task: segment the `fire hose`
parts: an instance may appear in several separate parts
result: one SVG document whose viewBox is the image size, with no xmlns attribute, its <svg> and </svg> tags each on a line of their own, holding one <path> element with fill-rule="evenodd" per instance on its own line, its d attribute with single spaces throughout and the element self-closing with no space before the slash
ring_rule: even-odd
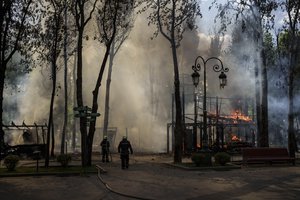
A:
<svg viewBox="0 0 300 200">
<path fill-rule="evenodd" d="M 108 190 L 113 193 L 121 196 L 135 199 L 144 200 L 155 200 L 153 199 L 152 199 L 141 197 L 136 196 L 123 193 L 116 191 L 109 186 L 103 179 L 101 175 L 101 173 L 106 173 L 108 172 L 101 167 L 102 166 L 96 165 L 96 167 L 98 171 L 97 177 L 106 188 Z"/>
</svg>

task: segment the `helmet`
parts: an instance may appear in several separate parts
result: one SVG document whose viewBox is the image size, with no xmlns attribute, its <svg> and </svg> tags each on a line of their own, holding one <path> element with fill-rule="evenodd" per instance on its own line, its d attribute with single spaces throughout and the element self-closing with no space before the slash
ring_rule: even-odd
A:
<svg viewBox="0 0 300 200">
<path fill-rule="evenodd" d="M 127 139 L 127 136 L 123 136 L 123 139 Z"/>
</svg>

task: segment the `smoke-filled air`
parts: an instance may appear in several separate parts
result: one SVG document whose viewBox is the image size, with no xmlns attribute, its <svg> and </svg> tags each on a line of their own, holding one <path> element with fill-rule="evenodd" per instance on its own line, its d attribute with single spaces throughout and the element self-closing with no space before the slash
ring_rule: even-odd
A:
<svg viewBox="0 0 300 200">
<path fill-rule="evenodd" d="M 136 152 L 165 153 L 172 145 L 174 141 L 174 130 L 170 124 L 175 123 L 176 107 L 174 97 L 174 67 L 170 43 L 160 34 L 152 39 L 156 26 L 148 24 L 147 18 L 148 12 L 144 12 L 135 16 L 132 30 L 114 58 L 112 71 L 110 93 L 108 129 L 108 136 L 111 141 L 112 151 L 116 151 L 119 142 L 123 136 L 127 136 Z M 184 32 L 182 41 L 177 49 L 177 56 L 179 68 L 181 100 L 184 122 L 192 124 L 195 116 L 195 107 L 194 96 L 196 92 L 198 121 L 202 121 L 203 91 L 203 74 L 200 70 L 200 82 L 196 89 L 191 76 L 196 57 L 200 55 L 204 58 L 217 57 L 221 59 L 224 67 L 229 68 L 227 74 L 227 84 L 224 88 L 220 87 L 219 73 L 213 72 L 214 61 L 207 63 L 207 106 L 208 116 L 218 115 L 222 116 L 219 120 L 227 124 L 224 129 L 225 142 L 231 140 L 233 135 L 244 141 L 256 140 L 256 106 L 257 93 L 256 88 L 257 79 L 261 80 L 261 70 L 259 76 L 255 78 L 255 68 L 263 62 L 260 56 L 261 47 L 252 37 L 251 30 L 243 29 L 243 22 L 239 21 L 228 25 L 227 30 L 223 31 L 221 19 L 213 22 L 219 11 L 214 6 L 209 11 L 212 1 L 201 1 L 200 6 L 203 18 L 198 17 L 195 22 L 197 29 L 192 30 L 188 29 Z M 50 66 L 37 66 L 30 72 L 17 81 L 16 87 L 6 87 L 4 91 L 4 124 L 48 124 L 52 82 Z M 267 73 L 268 77 L 269 145 L 280 146 L 287 146 L 288 112 L 287 80 L 281 76 L 282 72 L 275 67 L 280 63 L 274 63 L 273 68 L 269 68 Z M 83 42 L 83 105 L 92 107 L 92 95 L 105 52 L 104 45 L 94 38 L 97 29 L 93 18 L 85 31 L 86 36 Z M 79 118 L 75 118 L 75 113 L 73 108 L 77 106 L 76 95 L 76 58 L 71 52 L 68 61 L 68 106 L 69 116 L 65 140 L 68 151 L 80 151 L 81 141 L 79 122 Z M 63 63 L 62 58 L 58 63 L 56 93 L 54 105 L 54 127 L 56 152 L 60 150 L 64 110 Z M 93 142 L 93 151 L 100 151 L 100 143 L 103 137 L 104 110 L 108 67 L 108 61 L 101 83 L 98 101 L 100 115 L 96 122 L 96 129 Z M 6 129 L 6 133 L 14 133 L 5 135 L 5 140 L 9 141 L 11 145 L 23 144 L 22 136 L 23 130 L 13 130 Z M 239 128 L 232 122 L 226 122 L 230 118 L 236 118 L 241 120 L 245 114 L 252 122 Z M 216 128 L 212 128 L 212 137 L 208 139 L 214 141 Z M 294 104 L 298 105 L 300 95 L 296 95 Z M 75 142 L 75 149 L 71 149 L 73 138 Z M 36 132 L 32 127 L 31 132 Z M 39 128 L 39 134 L 43 131 Z M 167 147 L 168 138 L 170 143 Z"/>
</svg>

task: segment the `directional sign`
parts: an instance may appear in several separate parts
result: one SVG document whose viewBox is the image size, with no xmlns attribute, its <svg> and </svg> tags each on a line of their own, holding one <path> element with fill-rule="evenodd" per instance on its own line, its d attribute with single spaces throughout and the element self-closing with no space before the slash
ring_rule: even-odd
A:
<svg viewBox="0 0 300 200">
<path fill-rule="evenodd" d="M 84 107 L 85 111 L 92 111 L 92 108 L 91 108 L 87 106 Z"/>
<path fill-rule="evenodd" d="M 73 116 L 77 118 L 83 117 L 86 117 L 86 114 L 84 113 L 77 113 Z"/>
<path fill-rule="evenodd" d="M 76 111 L 82 112 L 85 111 L 85 107 L 74 107 L 73 110 Z"/>
<path fill-rule="evenodd" d="M 87 118 L 88 121 L 93 121 L 97 120 L 95 118 L 100 116 L 100 113 L 91 113 L 92 110 L 93 109 L 87 106 L 82 106 L 80 107 L 74 107 L 73 110 L 78 112 L 76 113 L 75 113 L 74 117 L 79 118 L 83 117 Z"/>
<path fill-rule="evenodd" d="M 91 113 L 90 116 L 93 117 L 99 117 L 100 115 L 100 113 Z"/>
<path fill-rule="evenodd" d="M 74 107 L 73 110 L 75 111 L 82 112 L 86 111 L 85 112 L 89 111 L 93 111 L 91 110 L 93 109 L 87 106 L 83 106 L 79 107 Z"/>
</svg>

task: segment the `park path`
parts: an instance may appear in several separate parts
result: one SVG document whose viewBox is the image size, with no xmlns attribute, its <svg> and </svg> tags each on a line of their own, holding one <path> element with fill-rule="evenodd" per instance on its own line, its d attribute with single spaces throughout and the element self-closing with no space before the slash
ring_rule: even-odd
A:
<svg viewBox="0 0 300 200">
<path fill-rule="evenodd" d="M 131 157 L 131 164 L 128 170 L 122 170 L 120 166 L 120 162 L 117 156 L 113 156 L 113 162 L 103 164 L 96 157 L 95 162 L 108 171 L 101 175 L 104 182 L 114 190 L 120 193 L 147 199 L 165 200 L 190 200 L 203 199 L 207 200 L 230 199 L 253 199 L 257 200 L 262 199 L 283 199 L 287 200 L 297 199 L 300 195 L 300 166 L 280 165 L 252 167 L 247 167 L 226 171 L 200 170 L 186 170 L 175 167 L 169 164 L 171 160 L 169 157 L 157 155 L 145 155 Z M 118 199 L 123 200 L 132 199 L 115 194 L 107 190 L 103 184 L 98 179 L 96 174 L 90 174 L 87 176 L 41 176 L 17 177 L 1 177 L 0 182 L 0 196 L 1 200 L 65 200 L 92 200 L 96 199 L 111 200 Z"/>
</svg>

